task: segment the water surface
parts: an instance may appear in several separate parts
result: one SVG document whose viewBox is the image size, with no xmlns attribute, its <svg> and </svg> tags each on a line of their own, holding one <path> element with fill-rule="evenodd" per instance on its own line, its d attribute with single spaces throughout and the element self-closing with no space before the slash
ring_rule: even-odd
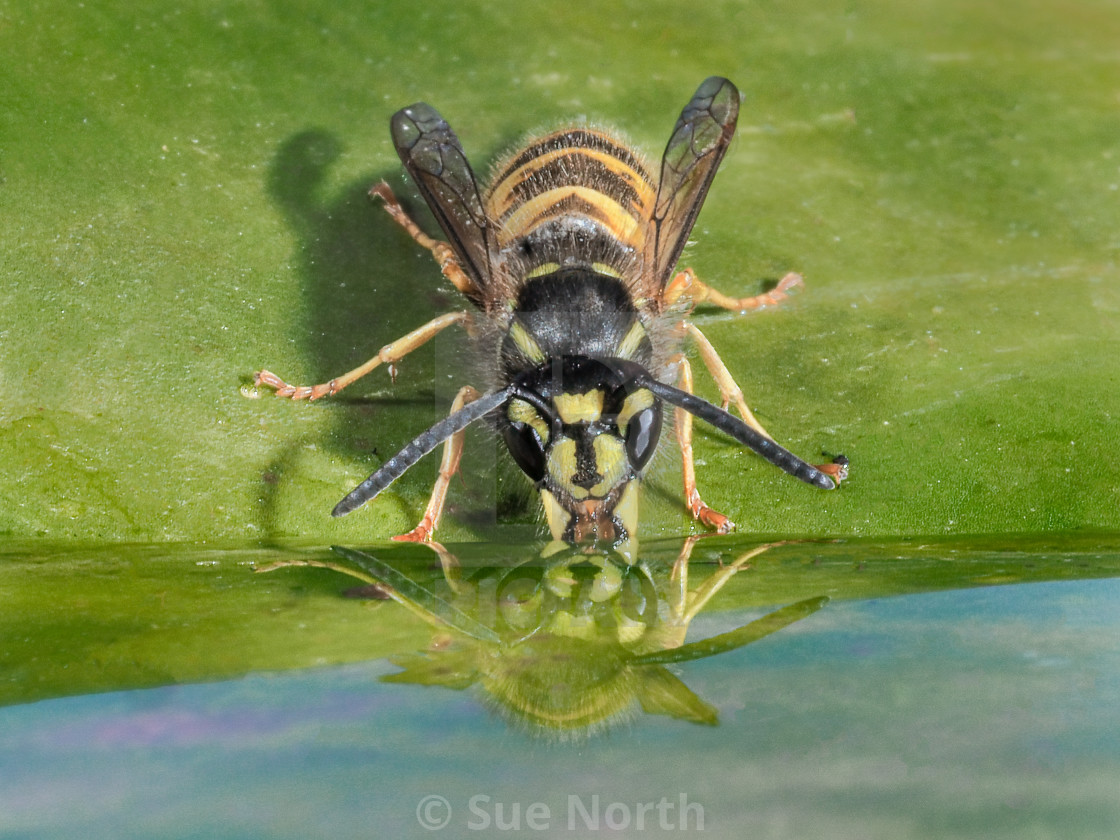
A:
<svg viewBox="0 0 1120 840">
<path fill-rule="evenodd" d="M 402 669 L 385 658 L 249 673 L 215 681 L 49 697 L 0 708 L 0 837 L 419 837 L 524 832 L 541 836 L 703 834 L 718 837 L 804 838 L 1115 837 L 1120 826 L 1120 582 L 1114 576 L 1116 555 L 1080 550 L 1023 555 L 1012 552 L 941 553 L 939 563 L 980 566 L 1010 578 L 1028 568 L 1082 568 L 1063 579 L 854 598 L 835 591 L 825 606 L 750 644 L 665 668 L 719 717 L 715 724 L 634 708 L 628 717 L 593 735 L 550 737 L 528 732 L 481 689 L 385 682 Z M 236 586 L 264 587 L 292 613 L 319 616 L 316 598 L 292 593 L 314 580 L 338 611 L 377 622 L 414 623 L 391 654 L 430 647 L 435 634 L 398 604 L 340 597 L 355 582 L 327 569 L 284 569 L 256 576 L 238 561 L 218 568 L 246 570 Z M 688 627 L 687 643 L 743 627 L 781 604 L 741 604 L 765 588 L 763 576 L 791 576 L 791 565 L 813 569 L 803 550 L 786 546 L 767 568 L 766 553 L 733 578 Z M 828 546 L 813 546 L 818 566 L 843 565 Z M 230 651 L 215 650 L 215 672 L 230 666 Z M 827 590 L 841 580 L 835 568 L 817 579 Z M 909 545 L 909 560 L 893 548 L 900 567 L 922 552 Z M 856 575 L 876 571 L 883 549 Z M 239 637 L 226 629 L 225 646 L 237 648 Z M 138 661 L 140 683 L 152 676 Z M 20 663 L 24 680 L 36 667 Z"/>
</svg>

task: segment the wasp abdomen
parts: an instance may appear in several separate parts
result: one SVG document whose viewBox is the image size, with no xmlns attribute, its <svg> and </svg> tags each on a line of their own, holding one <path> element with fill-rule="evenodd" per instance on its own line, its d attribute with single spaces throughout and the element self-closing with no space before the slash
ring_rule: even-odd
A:
<svg viewBox="0 0 1120 840">
<path fill-rule="evenodd" d="M 608 134 L 592 129 L 574 129 L 555 132 L 538 140 L 498 169 L 485 200 L 488 213 L 498 228 L 496 245 L 502 249 L 514 247 L 535 252 L 536 261 L 526 266 L 528 275 L 538 266 L 563 256 L 581 255 L 589 264 L 597 262 L 610 266 L 613 274 L 624 276 L 636 254 L 642 253 L 648 221 L 656 195 L 656 185 L 639 157 Z"/>
</svg>

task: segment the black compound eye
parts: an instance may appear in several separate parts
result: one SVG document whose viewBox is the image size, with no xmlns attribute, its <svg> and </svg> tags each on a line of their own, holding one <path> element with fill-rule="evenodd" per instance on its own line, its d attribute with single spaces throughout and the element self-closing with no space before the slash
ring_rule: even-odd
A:
<svg viewBox="0 0 1120 840">
<path fill-rule="evenodd" d="M 543 444 L 534 428 L 526 423 L 512 422 L 503 426 L 503 436 L 510 453 L 520 468 L 535 482 L 542 481 L 546 472 L 546 458 Z"/>
<path fill-rule="evenodd" d="M 633 414 L 626 426 L 626 448 L 631 464 L 636 471 L 642 469 L 649 460 L 656 448 L 659 439 L 662 421 L 661 407 L 658 402 Z"/>
</svg>

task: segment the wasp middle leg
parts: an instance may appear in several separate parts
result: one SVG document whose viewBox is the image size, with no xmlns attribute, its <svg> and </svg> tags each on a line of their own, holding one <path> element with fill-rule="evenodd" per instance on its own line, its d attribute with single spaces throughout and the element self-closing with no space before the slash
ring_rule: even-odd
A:
<svg viewBox="0 0 1120 840">
<path fill-rule="evenodd" d="M 381 348 L 376 355 L 358 367 L 325 383 L 311 386 L 291 386 L 275 374 L 267 370 L 261 370 L 255 376 L 254 381 L 257 386 L 263 385 L 274 389 L 277 395 L 295 400 L 302 399 L 314 400 L 334 394 L 370 372 L 382 364 L 392 365 L 448 327 L 468 321 L 469 313 L 462 311 L 439 316 L 395 341 Z"/>
</svg>

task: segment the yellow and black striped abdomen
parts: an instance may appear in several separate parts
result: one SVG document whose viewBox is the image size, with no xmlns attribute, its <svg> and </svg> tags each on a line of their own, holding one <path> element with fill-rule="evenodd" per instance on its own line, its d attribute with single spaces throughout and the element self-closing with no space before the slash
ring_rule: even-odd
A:
<svg viewBox="0 0 1120 840">
<path fill-rule="evenodd" d="M 629 148 L 599 130 L 581 128 L 558 131 L 536 140 L 498 166 L 485 200 L 487 214 L 497 227 L 497 246 L 503 251 L 516 254 L 531 277 L 539 267 L 547 270 L 579 263 L 596 266 L 618 277 L 642 251 L 656 188 L 643 162 Z"/>
</svg>

